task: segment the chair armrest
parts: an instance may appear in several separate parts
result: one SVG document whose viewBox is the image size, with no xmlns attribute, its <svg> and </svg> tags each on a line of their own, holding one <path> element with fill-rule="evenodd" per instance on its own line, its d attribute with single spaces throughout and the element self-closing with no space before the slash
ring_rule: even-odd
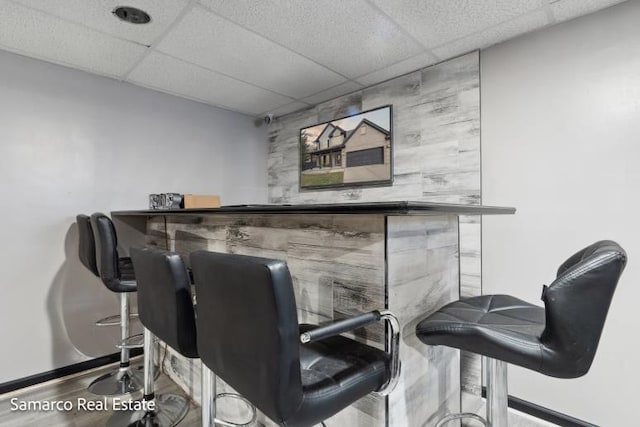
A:
<svg viewBox="0 0 640 427">
<path fill-rule="evenodd" d="M 386 350 L 390 356 L 389 368 L 390 372 L 389 379 L 376 393 L 383 396 L 390 394 L 398 384 L 400 377 L 401 367 L 399 351 L 400 343 L 400 327 L 398 319 L 393 313 L 388 310 L 375 311 L 370 312 L 315 328 L 300 335 L 300 340 L 303 344 L 315 341 L 348 332 L 378 321 L 383 320 L 388 324 L 390 330 L 386 334 Z"/>
<path fill-rule="evenodd" d="M 376 310 L 371 312 L 362 314 L 349 318 L 341 320 L 321 326 L 319 326 L 300 335 L 300 340 L 303 344 L 320 340 L 343 333 L 349 332 L 375 322 L 379 321 L 381 317 L 380 312 Z"/>
</svg>

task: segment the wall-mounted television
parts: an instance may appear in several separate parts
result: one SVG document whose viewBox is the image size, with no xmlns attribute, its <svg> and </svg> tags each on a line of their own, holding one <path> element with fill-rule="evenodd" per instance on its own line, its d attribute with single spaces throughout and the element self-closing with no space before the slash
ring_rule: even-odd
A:
<svg viewBox="0 0 640 427">
<path fill-rule="evenodd" d="M 393 179 L 392 154 L 392 105 L 387 105 L 378 108 L 300 129 L 300 189 L 318 189 L 342 187 L 390 185 Z"/>
</svg>

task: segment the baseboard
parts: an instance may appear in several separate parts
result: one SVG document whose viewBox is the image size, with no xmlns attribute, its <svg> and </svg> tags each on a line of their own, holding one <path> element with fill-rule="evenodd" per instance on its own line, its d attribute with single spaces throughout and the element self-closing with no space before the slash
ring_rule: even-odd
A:
<svg viewBox="0 0 640 427">
<path fill-rule="evenodd" d="M 564 427 L 599 427 L 596 425 L 550 409 L 527 401 L 510 395 L 508 397 L 508 407 L 523 413 L 525 413 L 539 419 Z M 482 397 L 486 399 L 486 387 L 482 386 Z"/>
<path fill-rule="evenodd" d="M 74 374 L 98 367 L 120 361 L 120 352 L 111 354 L 75 364 L 36 374 L 26 377 L 14 380 L 0 384 L 0 395 L 37 384 Z M 130 349 L 130 356 L 133 357 L 140 355 L 143 353 L 141 348 Z"/>
</svg>

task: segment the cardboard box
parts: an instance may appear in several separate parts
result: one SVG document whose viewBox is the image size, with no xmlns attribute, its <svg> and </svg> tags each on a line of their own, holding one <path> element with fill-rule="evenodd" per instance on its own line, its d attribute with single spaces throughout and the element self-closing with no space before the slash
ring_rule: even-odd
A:
<svg viewBox="0 0 640 427">
<path fill-rule="evenodd" d="M 215 195 L 204 195 L 184 194 L 184 209 L 195 208 L 219 208 L 221 205 L 219 196 Z"/>
</svg>

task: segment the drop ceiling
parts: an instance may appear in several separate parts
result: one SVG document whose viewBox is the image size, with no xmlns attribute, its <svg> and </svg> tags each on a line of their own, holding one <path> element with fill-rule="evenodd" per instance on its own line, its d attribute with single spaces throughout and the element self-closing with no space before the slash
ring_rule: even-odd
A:
<svg viewBox="0 0 640 427">
<path fill-rule="evenodd" d="M 285 114 L 476 49 L 481 49 L 531 31 L 562 22 L 622 2 L 618 0 L 150 0 L 0 0 L 0 49 L 51 62 L 250 115 Z M 153 20 L 147 25 L 136 25 L 120 21 L 112 15 L 113 8 L 124 5 L 144 9 Z"/>
</svg>

